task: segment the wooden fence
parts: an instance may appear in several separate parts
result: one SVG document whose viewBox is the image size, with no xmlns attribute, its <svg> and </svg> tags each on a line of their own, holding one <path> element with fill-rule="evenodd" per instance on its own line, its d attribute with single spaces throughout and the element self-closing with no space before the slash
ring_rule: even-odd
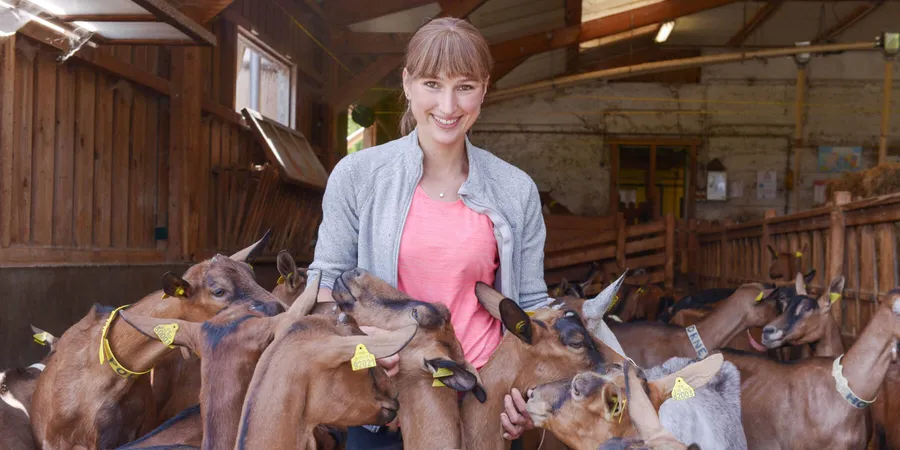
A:
<svg viewBox="0 0 900 450">
<path fill-rule="evenodd" d="M 747 223 L 712 226 L 707 223 L 691 224 L 689 229 L 690 275 L 702 287 L 732 287 L 748 281 L 768 281 L 768 270 L 772 260 L 767 248 L 768 244 L 780 252 L 796 252 L 805 245 L 809 250 L 802 254 L 800 267 L 804 272 L 814 268 L 817 274 L 811 284 L 812 291 L 820 293 L 830 280 L 841 274 L 846 278 L 845 289 L 840 304 L 832 309 L 844 336 L 851 339 L 855 338 L 868 321 L 883 296 L 898 284 L 896 255 L 898 251 L 897 226 L 900 221 L 900 194 L 896 194 L 850 202 L 849 192 L 838 192 L 831 203 L 824 207 L 779 217 L 771 210 L 764 219 Z"/>
<path fill-rule="evenodd" d="M 544 260 L 546 275 L 545 280 L 550 285 L 558 283 L 563 277 L 572 280 L 584 275 L 591 262 L 600 263 L 606 278 L 619 275 L 625 267 L 632 271 L 644 268 L 644 274 L 627 277 L 626 282 L 635 284 L 662 283 L 670 290 L 674 287 L 676 250 L 675 242 L 676 222 L 674 216 L 670 214 L 657 221 L 643 224 L 626 226 L 623 213 L 612 217 L 545 216 L 547 235 Z M 602 287 L 596 283 L 590 293 L 596 292 Z"/>
</svg>

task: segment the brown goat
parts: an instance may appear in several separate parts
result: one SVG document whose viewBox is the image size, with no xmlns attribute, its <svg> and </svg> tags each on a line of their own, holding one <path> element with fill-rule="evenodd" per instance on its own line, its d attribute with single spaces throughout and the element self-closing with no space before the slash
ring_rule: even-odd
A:
<svg viewBox="0 0 900 450">
<path fill-rule="evenodd" d="M 364 335 L 349 314 L 335 316 L 315 315 L 279 321 L 274 338 L 259 360 L 242 407 L 238 440 L 234 449 L 283 449 L 314 448 L 313 431 L 317 425 L 325 423 L 337 426 L 383 425 L 395 419 L 399 407 L 396 388 L 383 369 L 371 361 L 373 366 L 350 364 L 364 348 L 375 359 L 387 357 L 401 351 L 416 335 L 417 326 L 413 324 L 373 336 Z"/>
<path fill-rule="evenodd" d="M 57 351 L 38 381 L 34 396 L 32 424 L 36 440 L 44 450 L 78 448 L 109 448 L 125 444 L 153 429 L 158 423 L 149 377 L 139 376 L 150 370 L 170 350 L 146 338 L 132 327 L 119 325 L 114 319 L 118 309 L 105 308 L 95 305 L 87 316 L 67 330 L 57 343 Z M 231 258 L 220 255 L 190 267 L 182 277 L 168 272 L 163 278 L 163 289 L 147 296 L 129 307 L 129 312 L 150 316 L 196 321 L 208 319 L 228 304 L 256 300 L 276 300 L 271 294 L 256 283 L 251 270 L 244 260 L 264 246 L 262 240 L 236 254 Z"/>
<path fill-rule="evenodd" d="M 135 441 L 120 447 L 115 450 L 128 450 L 149 449 L 158 450 L 163 448 L 178 449 L 189 447 L 195 447 L 199 449 L 203 442 L 202 423 L 202 418 L 200 405 L 195 405 L 180 412 L 146 435 Z"/>
<path fill-rule="evenodd" d="M 813 357 L 789 363 L 782 363 L 727 350 L 723 352 L 727 360 L 735 364 L 741 373 L 741 397 L 742 419 L 750 448 L 795 449 L 802 442 L 802 448 L 819 449 L 865 448 L 870 430 L 867 424 L 869 413 L 867 399 L 874 399 L 884 379 L 900 334 L 900 288 L 890 291 L 855 342 L 846 353 L 837 358 Z M 851 393 L 844 389 L 839 392 L 836 386 L 848 386 Z"/>
<path fill-rule="evenodd" d="M 835 357 L 844 352 L 843 344 L 839 327 L 830 311 L 832 304 L 841 296 L 845 281 L 843 275 L 834 279 L 826 290 L 818 299 L 808 296 L 802 275 L 798 272 L 795 281 L 797 295 L 793 296 L 782 314 L 763 328 L 762 343 L 765 347 L 772 349 L 787 345 L 804 345 L 808 344 L 814 347 L 814 356 Z"/>
<path fill-rule="evenodd" d="M 458 392 L 472 391 L 483 402 L 485 394 L 474 367 L 466 360 L 450 320 L 450 313 L 445 305 L 422 302 L 413 299 L 363 269 L 357 268 L 343 273 L 335 282 L 332 294 L 340 309 L 353 316 L 360 325 L 394 329 L 413 323 L 419 324 L 419 332 L 407 348 L 400 352 L 399 373 L 394 377 L 399 393 L 400 408 L 398 421 L 403 433 L 404 446 L 411 448 L 462 448 Z M 449 374 L 438 379 L 447 388 L 435 387 L 435 378 L 443 373 Z"/>
<path fill-rule="evenodd" d="M 280 276 L 272 292 L 288 309 L 303 291 L 306 285 L 307 277 L 307 269 L 298 267 L 293 258 L 287 250 L 283 250 L 279 252 L 276 261 L 276 265 Z"/>
<path fill-rule="evenodd" d="M 802 263 L 808 252 L 808 244 L 804 244 L 801 250 L 785 252 L 779 252 L 769 245 L 768 249 L 772 258 L 770 263 L 769 272 L 769 277 L 773 280 L 792 277 L 792 274 L 804 271 Z"/>
<path fill-rule="evenodd" d="M 528 410 L 536 425 L 549 430 L 575 450 L 593 450 L 614 438 L 625 438 L 639 436 L 650 441 L 655 437 L 653 432 L 641 435 L 632 420 L 634 405 L 629 401 L 638 391 L 648 396 L 646 405 L 638 401 L 639 413 L 655 416 L 658 422 L 658 408 L 671 396 L 677 378 L 682 378 L 690 386 L 696 389 L 711 380 L 721 367 L 724 361 L 721 354 L 715 354 L 704 360 L 691 364 L 676 372 L 654 381 L 647 381 L 634 377 L 631 382 L 637 381 L 636 386 L 626 381 L 626 370 L 636 370 L 629 362 L 601 365 L 598 371 L 581 372 L 574 377 L 538 386 L 529 395 Z M 643 423 L 639 416 L 637 424 Z M 664 431 L 660 425 L 658 429 Z"/>
<path fill-rule="evenodd" d="M 667 324 L 644 322 L 619 323 L 606 322 L 621 344 L 626 354 L 642 367 L 651 367 L 661 364 L 670 358 L 677 356 L 693 358 L 697 356 L 704 357 L 710 352 L 723 346 L 751 327 L 765 325 L 777 317 L 777 304 L 771 296 L 776 289 L 767 289 L 757 282 L 741 285 L 724 303 L 698 322 L 692 335 L 684 328 Z"/>
<path fill-rule="evenodd" d="M 538 385 L 571 376 L 605 362 L 619 362 L 623 359 L 599 340 L 595 340 L 584 325 L 577 308 L 562 298 L 549 306 L 527 314 L 514 302 L 484 283 L 476 283 L 475 294 L 486 310 L 503 323 L 508 332 L 480 372 L 487 391 L 487 401 L 482 405 L 467 395 L 462 402 L 463 434 L 467 450 L 498 449 L 508 448 L 510 443 L 503 439 L 502 425 L 498 419 L 504 408 L 504 396 L 514 388 L 524 393 Z M 600 295 L 613 296 L 618 285 L 604 290 Z M 573 299 L 573 304 L 580 305 L 577 299 Z"/>
</svg>

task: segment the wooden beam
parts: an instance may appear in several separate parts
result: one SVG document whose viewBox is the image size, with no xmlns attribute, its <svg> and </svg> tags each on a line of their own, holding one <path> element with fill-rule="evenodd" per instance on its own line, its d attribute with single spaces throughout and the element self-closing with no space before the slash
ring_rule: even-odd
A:
<svg viewBox="0 0 900 450">
<path fill-rule="evenodd" d="M 781 7 L 784 3 L 784 0 L 771 0 L 762 8 L 731 38 L 727 41 L 729 46 L 741 46 L 746 39 L 774 15 Z"/>
<path fill-rule="evenodd" d="M 351 24 L 360 22 L 432 3 L 435 1 L 433 0 L 341 0 L 327 2 L 324 9 L 333 24 L 340 26 L 345 26 Z"/>
<path fill-rule="evenodd" d="M 465 18 L 486 2 L 488 0 L 439 0 L 442 12 L 441 17 Z"/>
<path fill-rule="evenodd" d="M 177 9 L 165 0 L 131 0 L 136 4 L 156 16 L 162 21 L 172 26 L 200 44 L 216 46 L 216 38 L 214 34 Z M 215 2 L 216 4 L 223 3 L 230 3 L 230 1 L 226 2 Z"/>
<path fill-rule="evenodd" d="M 370 87 L 374 86 L 402 64 L 403 59 L 403 55 L 387 55 L 379 58 L 374 62 L 369 65 L 343 85 L 334 88 L 330 94 L 328 103 L 337 111 L 344 111 L 355 100 L 362 96 Z"/>
<path fill-rule="evenodd" d="M 575 44 L 624 32 L 639 27 L 674 20 L 680 17 L 733 3 L 737 0 L 667 0 L 661 2 L 585 22 L 579 25 L 560 28 L 498 43 L 491 46 L 491 52 L 496 62 L 532 55 L 566 47 Z"/>
<path fill-rule="evenodd" d="M 213 19 L 220 13 L 232 4 L 235 0 L 203 0 L 201 1 L 192 1 L 172 2 L 181 4 L 178 10 L 183 13 L 192 20 L 201 25 L 205 25 Z"/>
<path fill-rule="evenodd" d="M 331 41 L 331 45 L 334 51 L 341 54 L 401 54 L 405 53 L 407 44 L 411 35 L 407 33 L 383 33 L 355 32 L 347 31 L 332 35 Z"/>
<path fill-rule="evenodd" d="M 0 247 L 9 247 L 11 242 L 12 219 L 13 189 L 13 162 L 15 149 L 14 132 L 15 63 L 16 59 L 15 49 L 16 35 L 0 37 Z"/>
<path fill-rule="evenodd" d="M 102 45 L 107 46 L 186 46 L 193 46 L 198 44 L 195 41 L 189 40 L 164 40 L 142 39 L 117 39 L 115 40 L 104 40 Z"/>
<path fill-rule="evenodd" d="M 196 251 L 199 240 L 199 216 L 201 205 L 197 204 L 199 188 L 197 178 L 188 175 L 199 168 L 202 92 L 201 52 L 199 47 L 179 47 L 172 50 L 172 97 L 170 103 L 169 195 L 168 216 L 169 239 L 167 253 L 170 260 L 178 261 L 189 260 L 192 251 Z"/>
<path fill-rule="evenodd" d="M 103 14 L 81 14 L 79 15 L 65 15 L 58 18 L 64 22 L 73 22 L 77 21 L 88 22 L 159 22 L 159 18 L 151 14 L 135 14 L 125 15 Z"/>
<path fill-rule="evenodd" d="M 573 26 L 580 25 L 582 21 L 582 0 L 566 0 L 565 7 L 565 26 Z M 566 67 L 568 71 L 572 71 L 576 69 L 578 64 L 579 50 L 579 45 L 576 43 L 569 46 L 567 50 Z"/>
<path fill-rule="evenodd" d="M 868 2 L 868 4 L 859 6 L 828 29 L 813 39 L 812 43 L 816 44 L 835 39 L 835 38 L 874 11 L 884 3 L 883 0 Z"/>
<path fill-rule="evenodd" d="M 311 10 L 322 20 L 329 22 L 329 18 L 323 8 L 319 4 L 317 0 L 304 0 L 309 9 Z"/>
<path fill-rule="evenodd" d="M 879 148 L 878 165 L 882 165 L 887 163 L 887 157 L 888 137 L 890 133 L 891 100 L 893 77 L 893 58 L 886 58 L 885 60 L 883 90 L 883 106 L 881 128 L 881 132 L 879 140 Z"/>
<path fill-rule="evenodd" d="M 504 77 L 517 67 L 526 61 L 529 57 L 523 57 L 512 60 L 505 61 L 495 64 L 493 71 L 491 75 L 491 79 L 492 83 L 495 83 Z"/>
</svg>

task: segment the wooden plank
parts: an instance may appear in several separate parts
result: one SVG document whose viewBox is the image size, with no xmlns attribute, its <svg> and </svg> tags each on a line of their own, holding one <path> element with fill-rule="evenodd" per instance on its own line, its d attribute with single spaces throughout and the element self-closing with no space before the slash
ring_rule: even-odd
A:
<svg viewBox="0 0 900 450">
<path fill-rule="evenodd" d="M 164 0 L 131 0 L 136 4 L 170 25 L 180 31 L 199 44 L 204 45 L 216 46 L 216 36 L 181 12 L 173 5 Z"/>
<path fill-rule="evenodd" d="M 159 263 L 165 261 L 165 254 L 156 250 L 94 249 L 54 248 L 36 247 L 12 247 L 10 248 L 0 249 L 0 267 L 29 266 L 53 266 L 58 265 L 69 266 L 83 264 L 108 264 L 113 265 Z"/>
<path fill-rule="evenodd" d="M 878 239 L 878 292 L 883 295 L 897 287 L 896 272 L 896 247 L 895 224 L 878 224 L 876 228 Z"/>
<path fill-rule="evenodd" d="M 616 231 L 605 231 L 593 233 L 590 235 L 577 237 L 573 239 L 559 240 L 555 240 L 546 244 L 545 248 L 545 253 L 549 253 L 563 251 L 578 248 L 610 243 L 616 241 Z"/>
<path fill-rule="evenodd" d="M 60 16 L 59 19 L 64 22 L 74 22 L 78 21 L 89 22 L 157 22 L 159 19 L 155 16 L 151 14 L 72 14 Z"/>
<path fill-rule="evenodd" d="M 164 240 L 158 240 L 156 244 L 158 250 L 165 250 L 168 256 L 172 254 L 170 247 L 172 246 L 171 235 L 173 227 L 169 219 L 169 214 L 171 210 L 170 193 L 170 178 L 173 174 L 169 158 L 171 144 L 170 133 L 170 100 L 159 100 L 159 119 L 158 123 L 159 137 L 157 145 L 157 167 L 156 171 L 157 195 L 155 204 L 156 218 L 155 227 L 166 229 L 169 237 Z"/>
<path fill-rule="evenodd" d="M 815 267 L 813 263 L 813 255 L 812 240 L 810 232 L 801 232 L 799 236 L 798 251 L 806 247 L 806 253 L 803 253 L 798 265 L 798 270 L 804 273 Z"/>
<path fill-rule="evenodd" d="M 74 68 L 72 64 L 66 64 L 59 67 L 57 83 L 56 134 L 56 160 L 55 191 L 53 205 L 53 244 L 59 246 L 73 246 L 74 242 L 73 224 L 75 159 L 75 111 L 76 90 Z"/>
<path fill-rule="evenodd" d="M 93 218 L 94 227 L 93 232 L 94 246 L 100 248 L 110 247 L 111 243 L 112 217 L 112 195 L 113 125 L 114 97 L 111 80 L 105 73 L 97 76 L 97 95 L 94 140 L 95 138 Z"/>
<path fill-rule="evenodd" d="M 34 243 L 38 245 L 51 245 L 53 230 L 53 205 L 55 166 L 55 137 L 57 64 L 50 54 L 39 52 L 37 58 L 35 80 L 34 143 L 33 194 L 32 216 L 33 220 L 33 235 Z"/>
<path fill-rule="evenodd" d="M 332 22 L 338 26 L 342 26 L 375 18 L 431 3 L 435 0 L 382 0 L 377 2 L 373 2 L 368 0 L 344 0 L 341 2 L 325 2 L 324 7 L 325 11 Z"/>
<path fill-rule="evenodd" d="M 860 291 L 867 292 L 877 292 L 876 288 L 876 273 L 877 269 L 875 232 L 873 226 L 869 225 L 865 225 L 860 228 Z M 867 323 L 870 312 L 867 307 L 860 307 L 861 313 L 859 320 L 860 331 L 866 322 Z"/>
<path fill-rule="evenodd" d="M 208 216 L 207 223 L 208 247 L 218 249 L 222 248 L 218 239 L 219 209 L 221 202 L 221 195 L 218 182 L 220 178 L 208 170 L 209 178 L 207 185 L 208 193 L 208 202 L 205 206 Z M 228 125 L 215 121 L 211 125 L 210 148 L 210 155 L 209 168 L 221 168 L 222 138 L 222 129 L 227 127 Z"/>
<path fill-rule="evenodd" d="M 15 49 L 16 37 L 12 36 L 0 37 L 0 247 L 8 247 L 11 242 L 12 230 L 15 225 L 13 218 L 13 186 L 15 151 L 15 131 L 16 55 Z"/>
<path fill-rule="evenodd" d="M 146 100 L 146 116 L 144 128 L 146 134 L 145 141 L 144 165 L 138 168 L 143 171 L 144 188 L 142 214 L 139 222 L 143 228 L 142 239 L 139 246 L 145 248 L 154 248 L 156 245 L 154 241 L 154 230 L 157 218 L 157 200 L 159 187 L 157 174 L 160 142 L 158 134 L 159 130 L 159 114 L 158 99 L 150 95 Z"/>
<path fill-rule="evenodd" d="M 852 26 L 866 17 L 880 7 L 884 2 L 880 0 L 878 1 L 871 1 L 858 7 L 843 17 L 836 23 L 814 38 L 811 43 L 816 44 L 822 43 L 826 41 L 833 40 Z"/>
<path fill-rule="evenodd" d="M 211 143 L 211 120 L 205 120 L 201 122 L 200 137 L 200 145 L 198 150 L 199 156 L 199 164 L 192 171 L 191 177 L 195 177 L 196 181 L 198 209 L 197 214 L 198 219 L 197 240 L 198 249 L 208 250 L 211 246 L 209 240 L 208 226 L 210 221 L 208 213 L 209 200 L 208 196 L 209 188 L 210 161 Z"/>
<path fill-rule="evenodd" d="M 616 213 L 617 225 L 616 261 L 618 270 L 623 270 L 627 268 L 626 253 L 626 248 L 627 232 L 626 225 L 623 213 Z"/>
<path fill-rule="evenodd" d="M 662 252 L 654 254 L 635 258 L 633 258 L 628 260 L 628 269 L 633 270 L 641 268 L 648 268 L 652 267 L 665 266 L 667 262 L 667 255 Z"/>
<path fill-rule="evenodd" d="M 827 275 L 826 283 L 837 278 L 843 271 L 843 264 L 845 257 L 843 253 L 845 250 L 845 235 L 846 222 L 844 214 L 841 208 L 848 202 L 850 198 L 848 193 L 844 192 L 839 192 L 835 194 L 832 210 L 830 213 L 830 232 Z M 832 316 L 839 325 L 843 322 L 843 312 L 846 309 L 842 299 L 837 299 L 838 304 L 834 305 L 831 310 Z M 849 256 L 855 259 L 857 255 L 855 252 Z M 859 316 L 857 313 L 856 317 L 858 325 Z"/>
<path fill-rule="evenodd" d="M 545 258 L 545 270 L 553 269 L 567 266 L 606 259 L 614 258 L 616 250 L 614 245 L 608 245 L 600 247 L 563 253 Z"/>
<path fill-rule="evenodd" d="M 674 289 L 675 271 L 674 267 L 676 254 L 675 247 L 675 215 L 669 212 L 665 217 L 665 227 L 666 231 L 665 238 L 666 242 L 665 263 L 665 285 L 667 289 Z"/>
<path fill-rule="evenodd" d="M 132 154 L 130 142 L 131 126 L 134 98 L 134 92 L 130 84 L 120 81 L 115 84 L 114 95 L 114 108 L 112 160 L 112 189 L 111 193 L 112 211 L 111 246 L 118 248 L 128 248 L 129 211 L 130 197 L 129 193 L 130 165 Z"/>
<path fill-rule="evenodd" d="M 641 224 L 631 226 L 627 228 L 627 237 L 631 238 L 648 235 L 662 233 L 666 231 L 667 223 L 663 220 L 657 220 L 657 221 Z"/>
<path fill-rule="evenodd" d="M 638 241 L 630 242 L 626 243 L 626 255 L 628 255 L 645 251 L 665 249 L 665 236 L 660 236 L 658 237 L 650 238 Z"/>
<path fill-rule="evenodd" d="M 813 284 L 819 285 L 823 285 L 828 274 L 827 272 L 825 240 L 823 237 L 824 231 L 813 231 L 812 250 L 812 254 L 813 266 L 816 270 L 816 274 L 813 280 Z"/>
<path fill-rule="evenodd" d="M 76 247 L 91 247 L 93 243 L 93 223 L 94 171 L 95 133 L 96 75 L 92 69 L 80 65 L 75 67 L 75 74 L 76 86 L 74 94 L 76 98 L 76 114 L 74 119 L 75 141 L 75 183 L 73 199 L 75 230 L 74 237 Z"/>
<path fill-rule="evenodd" d="M 131 155 L 129 167 L 127 217 L 127 248 L 141 248 L 147 241 L 146 237 L 150 232 L 145 226 L 145 218 L 148 201 L 151 194 L 147 188 L 146 172 L 145 167 L 149 164 L 147 134 L 147 96 L 140 92 L 135 92 L 132 107 L 131 140 Z"/>
<path fill-rule="evenodd" d="M 168 257 L 173 260 L 191 260 L 193 252 L 198 249 L 199 229 L 199 206 L 197 202 L 197 179 L 191 175 L 199 165 L 200 127 L 202 96 L 202 74 L 199 48 L 190 47 L 172 49 L 172 90 L 170 122 L 170 152 L 169 156 L 171 175 L 169 179 L 169 240 Z"/>
</svg>

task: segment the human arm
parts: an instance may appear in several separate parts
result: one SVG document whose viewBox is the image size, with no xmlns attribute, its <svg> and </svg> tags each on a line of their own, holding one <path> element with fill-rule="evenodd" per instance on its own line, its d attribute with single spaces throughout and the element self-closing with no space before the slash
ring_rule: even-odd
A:
<svg viewBox="0 0 900 450">
<path fill-rule="evenodd" d="M 357 266 L 357 259 L 359 228 L 359 217 L 357 213 L 356 181 L 352 162 L 349 156 L 339 162 L 330 174 L 322 201 L 322 221 L 319 225 L 314 258 L 308 269 L 321 271 L 320 289 L 317 298 L 318 302 L 333 301 L 331 294 L 335 279 L 342 273 Z"/>
</svg>

